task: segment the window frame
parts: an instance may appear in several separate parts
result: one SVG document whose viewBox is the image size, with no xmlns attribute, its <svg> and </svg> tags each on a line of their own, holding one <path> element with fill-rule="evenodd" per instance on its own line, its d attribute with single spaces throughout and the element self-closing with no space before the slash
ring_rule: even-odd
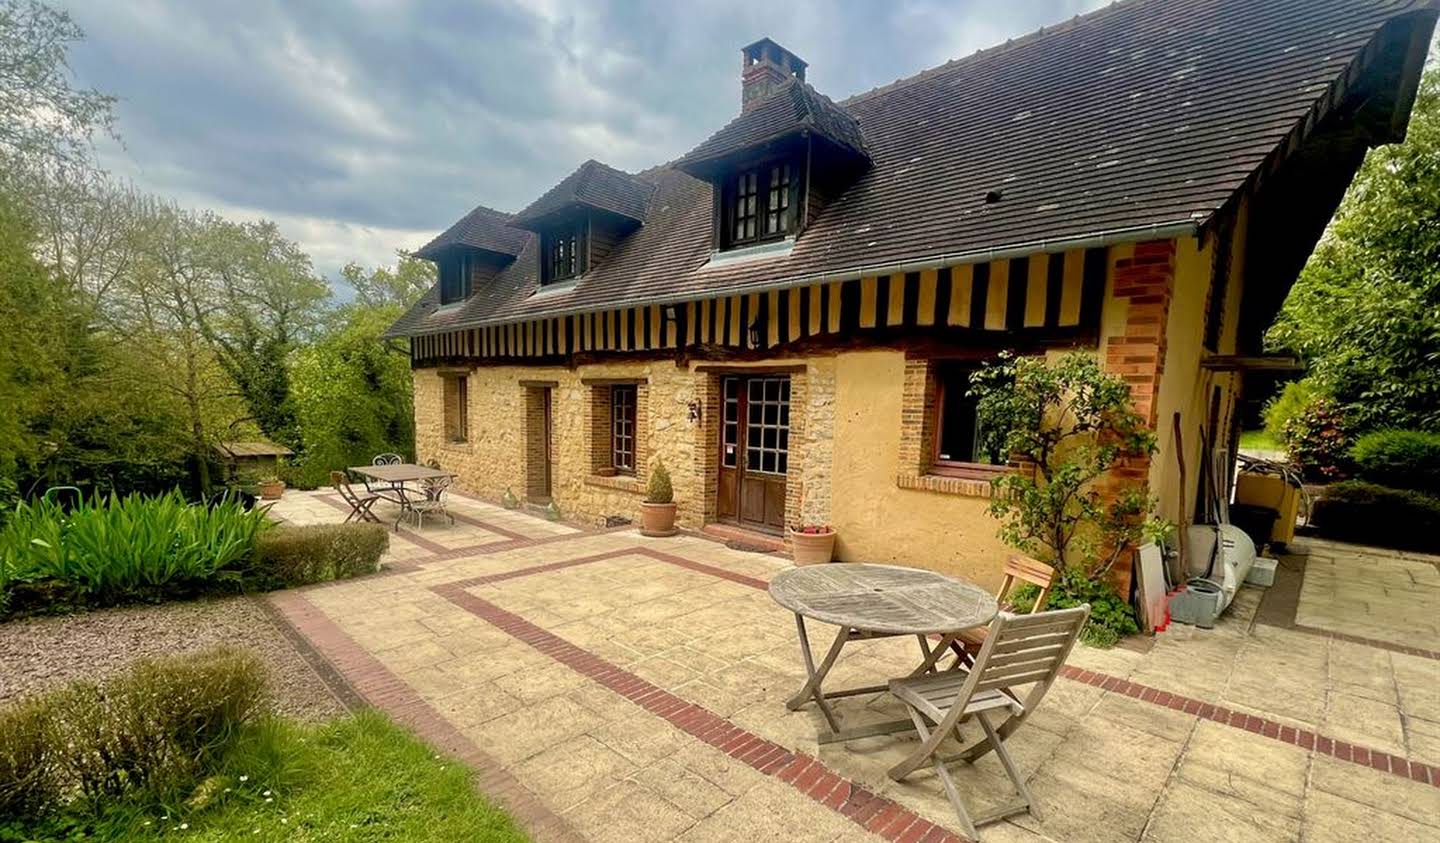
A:
<svg viewBox="0 0 1440 843">
<path fill-rule="evenodd" d="M 610 413 L 609 440 L 610 466 L 617 475 L 635 476 L 636 472 L 638 441 L 639 390 L 637 384 L 615 384 L 610 386 Z M 621 434 L 622 423 L 628 424 L 628 433 Z M 622 412 L 628 406 L 629 418 L 621 418 Z M 628 439 L 628 452 L 623 449 L 621 444 Z M 628 462 L 621 462 L 624 453 L 628 453 Z M 627 396 L 625 401 L 620 400 L 622 396 Z"/>
<path fill-rule="evenodd" d="M 441 306 L 459 303 L 468 299 L 473 293 L 473 285 L 474 263 L 472 255 L 462 253 L 452 256 L 448 256 L 440 260 L 437 268 L 439 293 Z M 451 294 L 459 292 L 458 297 Z"/>
<path fill-rule="evenodd" d="M 946 459 L 941 458 L 944 431 L 947 382 L 962 373 L 966 377 L 980 368 L 980 361 L 962 360 L 940 360 L 932 363 L 932 377 L 934 384 L 933 409 L 933 425 L 929 445 L 930 463 L 928 473 L 937 475 L 987 480 L 1012 468 L 1006 463 L 984 463 Z"/>
<path fill-rule="evenodd" d="M 463 445 L 469 443 L 468 405 L 468 376 L 464 374 L 442 374 L 442 421 L 444 442 L 448 445 Z M 449 416 L 451 406 L 447 392 L 452 389 L 457 391 L 455 405 L 458 418 L 455 425 Z M 454 435 L 458 427 L 458 438 Z"/>
<path fill-rule="evenodd" d="M 721 250 L 741 248 L 779 241 L 796 235 L 800 227 L 799 211 L 804 188 L 798 156 L 787 155 L 743 163 L 728 173 L 721 182 L 718 225 Z M 754 201 L 754 214 L 745 216 L 753 226 L 753 233 L 747 236 L 736 233 L 741 195 L 741 180 L 753 179 L 753 194 L 747 190 L 743 197 Z M 779 213 L 779 228 L 774 231 L 767 230 L 771 213 Z M 771 210 L 772 197 L 778 197 L 779 208 Z M 783 178 L 777 180 L 776 171 L 783 173 Z"/>
<path fill-rule="evenodd" d="M 541 260 L 540 282 L 542 286 L 579 278 L 588 270 L 590 233 L 588 216 L 555 226 L 541 236 Z M 571 251 L 564 268 L 557 266 L 556 246 L 567 241 L 571 242 Z"/>
</svg>

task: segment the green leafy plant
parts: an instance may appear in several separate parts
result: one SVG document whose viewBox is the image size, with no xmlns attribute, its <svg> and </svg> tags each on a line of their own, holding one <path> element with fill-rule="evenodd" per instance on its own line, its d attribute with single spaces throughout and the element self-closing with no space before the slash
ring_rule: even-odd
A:
<svg viewBox="0 0 1440 843">
<path fill-rule="evenodd" d="M 520 505 L 520 501 L 511 488 L 507 487 L 502 495 L 501 502 L 506 509 L 517 509 Z"/>
<path fill-rule="evenodd" d="M 1290 458 L 1300 469 L 1306 479 L 1317 482 L 1327 482 L 1343 479 L 1349 468 L 1348 452 L 1350 445 L 1345 416 L 1336 402 L 1328 397 L 1319 396 L 1312 399 L 1299 414 L 1291 418 L 1285 425 L 1284 439 Z"/>
<path fill-rule="evenodd" d="M 1026 468 L 996 476 L 989 510 L 1001 523 L 999 536 L 1005 542 L 1062 570 L 1075 566 L 1091 577 L 1101 578 L 1142 534 L 1153 503 L 1142 483 L 1104 491 L 1099 482 L 1124 459 L 1149 456 L 1155 449 L 1154 435 L 1132 408 L 1128 384 L 1102 370 L 1092 355 L 1068 353 L 1052 365 L 1042 359 L 1006 353 L 972 375 L 972 394 L 978 397 L 979 427 L 990 451 L 1008 455 Z"/>
<path fill-rule="evenodd" d="M 389 546 L 390 531 L 380 524 L 352 523 L 348 524 L 283 526 L 269 530 L 259 538 L 257 549 L 256 574 L 262 585 L 274 587 L 294 586 L 359 576 L 376 572 L 379 568 L 380 559 Z"/>
<path fill-rule="evenodd" d="M 59 798 L 59 789 L 46 748 L 47 707 L 41 701 L 29 700 L 0 711 L 0 816 L 20 816 L 44 812 L 55 805 Z"/>
<path fill-rule="evenodd" d="M 1113 646 L 1124 636 L 1136 634 L 1140 631 L 1133 608 L 1107 581 L 1094 578 L 1077 568 L 1069 568 L 1059 574 L 1054 581 L 1043 609 L 1052 610 L 1071 608 L 1089 603 L 1091 613 L 1081 633 L 1081 640 L 1091 646 L 1106 648 Z M 1026 583 L 1012 592 L 1012 601 L 1016 612 L 1029 612 L 1039 594 L 1039 587 Z"/>
<path fill-rule="evenodd" d="M 1395 489 L 1361 481 L 1349 480 L 1329 485 L 1313 506 L 1311 525 L 1323 536 L 1345 541 L 1429 552 L 1440 552 L 1440 499 L 1413 490 Z"/>
<path fill-rule="evenodd" d="M 18 506 L 9 522 L 0 531 L 0 601 L 6 608 L 43 610 L 88 605 L 106 605 L 240 587 L 251 568 L 258 536 L 270 526 L 263 511 L 247 511 L 242 503 L 231 499 L 209 507 L 191 505 L 176 492 L 158 497 L 114 496 L 83 502 L 67 514 L 59 505 L 43 501 Z"/>
<path fill-rule="evenodd" d="M 1349 456 L 1360 479 L 1385 486 L 1420 491 L 1433 495 L 1440 495 L 1440 433 L 1411 430 L 1388 430 L 1368 434 L 1359 438 L 1351 449 Z"/>
<path fill-rule="evenodd" d="M 657 504 L 667 504 L 673 502 L 673 489 L 670 476 L 662 460 L 658 460 L 650 474 L 647 489 L 646 502 Z"/>
<path fill-rule="evenodd" d="M 1323 397 L 1318 384 L 1312 379 L 1307 378 L 1286 383 L 1280 393 L 1272 397 L 1265 405 L 1263 411 L 1264 429 L 1275 441 L 1284 442 L 1286 426 L 1290 420 L 1302 414 L 1309 403 L 1319 397 Z"/>
</svg>

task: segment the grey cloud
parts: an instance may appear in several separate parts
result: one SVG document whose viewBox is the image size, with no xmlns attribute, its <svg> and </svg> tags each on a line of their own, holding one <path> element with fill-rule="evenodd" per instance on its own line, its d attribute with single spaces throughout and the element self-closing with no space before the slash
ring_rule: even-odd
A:
<svg viewBox="0 0 1440 843">
<path fill-rule="evenodd" d="M 147 189 L 282 218 L 309 218 L 328 222 L 306 230 L 363 229 L 423 231 L 443 228 L 477 202 L 512 210 L 524 206 L 589 156 L 632 171 L 677 157 L 732 117 L 738 108 L 739 46 L 767 34 L 811 61 L 811 83 L 838 99 L 1100 4 L 1098 0 L 904 0 L 898 3 L 802 0 L 748 4 L 717 0 L 619 2 L 460 0 L 409 3 L 392 0 L 220 2 L 74 0 L 67 5 L 89 36 L 72 59 L 81 80 L 121 97 L 118 125 L 127 149 L 106 159 Z M 337 243 L 309 244 L 316 253 L 332 254 Z"/>
</svg>

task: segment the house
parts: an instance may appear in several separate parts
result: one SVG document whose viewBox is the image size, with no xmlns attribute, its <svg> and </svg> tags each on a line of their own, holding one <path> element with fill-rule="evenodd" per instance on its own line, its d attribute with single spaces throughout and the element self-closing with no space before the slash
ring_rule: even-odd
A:
<svg viewBox="0 0 1440 843">
<path fill-rule="evenodd" d="M 974 405 L 964 394 L 967 373 L 1003 348 L 1034 354 L 1085 348 L 1131 385 L 1136 406 L 1160 434 L 1160 452 L 1146 465 L 1127 467 L 1118 482 L 1147 483 L 1172 520 L 1182 505 L 1174 420 L 1178 413 L 1192 506 L 1202 429 L 1213 443 L 1233 442 L 1245 367 L 1369 147 L 1402 139 L 1437 14 L 1437 0 L 1129 0 L 838 102 L 806 83 L 807 62 L 768 38 L 742 48 L 740 114 L 678 160 L 633 174 L 590 160 L 517 214 L 478 207 L 416 252 L 439 265 L 439 284 L 389 331 L 411 343 L 419 456 L 457 470 L 460 484 L 491 500 L 512 492 L 591 523 L 636 516 L 650 470 L 662 458 L 672 475 L 682 526 L 721 525 L 765 535 L 799 523 L 834 525 L 841 558 L 929 565 L 990 582 L 1002 551 L 985 508 L 997 460 L 976 447 Z"/>
</svg>

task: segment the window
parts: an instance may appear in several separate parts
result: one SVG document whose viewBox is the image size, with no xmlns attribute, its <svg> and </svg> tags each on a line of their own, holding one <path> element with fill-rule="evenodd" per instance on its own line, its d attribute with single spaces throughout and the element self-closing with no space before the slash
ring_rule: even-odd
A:
<svg viewBox="0 0 1440 843">
<path fill-rule="evenodd" d="M 796 227 L 795 205 L 799 187 L 794 164 L 788 161 L 780 161 L 745 170 L 735 175 L 724 187 L 722 240 L 727 247 L 739 246 L 782 238 L 792 233 Z"/>
<path fill-rule="evenodd" d="M 468 378 L 460 375 L 447 375 L 442 377 L 443 391 L 444 432 L 447 443 L 463 443 L 468 441 Z"/>
<path fill-rule="evenodd" d="M 544 238 L 544 257 L 542 283 L 551 283 L 577 277 L 586 271 L 588 259 L 587 222 L 582 220 L 547 233 Z"/>
<path fill-rule="evenodd" d="M 442 306 L 467 299 L 472 293 L 472 280 L 475 258 L 467 254 L 446 256 L 439 263 L 440 285 L 440 299 Z"/>
<path fill-rule="evenodd" d="M 619 473 L 633 474 L 635 470 L 635 438 L 637 399 L 637 387 L 633 385 L 616 385 L 611 388 L 611 434 L 610 447 L 612 467 Z"/>
<path fill-rule="evenodd" d="M 977 415 L 977 399 L 970 395 L 970 375 L 979 367 L 965 364 L 940 364 L 935 371 L 936 384 L 933 467 L 938 474 L 958 469 L 962 472 L 969 470 L 994 471 L 1006 465 L 999 454 L 987 449 Z"/>
</svg>

